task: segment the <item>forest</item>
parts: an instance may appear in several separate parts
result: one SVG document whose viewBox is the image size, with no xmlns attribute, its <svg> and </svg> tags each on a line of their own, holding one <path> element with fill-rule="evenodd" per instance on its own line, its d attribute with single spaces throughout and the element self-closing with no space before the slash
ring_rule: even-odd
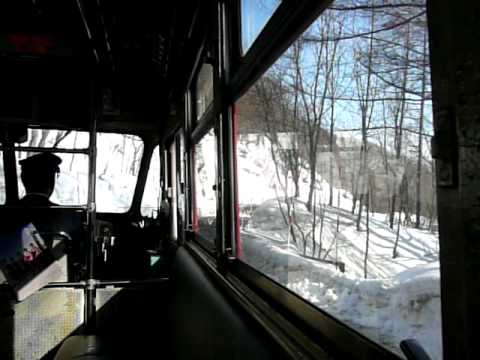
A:
<svg viewBox="0 0 480 360">
<path fill-rule="evenodd" d="M 302 172 L 308 172 L 308 195 L 305 200 L 307 209 L 314 211 L 314 204 L 338 205 L 340 200 L 334 198 L 334 188 L 346 190 L 352 194 L 351 213 L 356 215 L 356 228 L 360 231 L 362 218 L 366 218 L 367 232 L 370 212 L 384 213 L 391 229 L 401 225 L 436 231 L 435 167 L 430 150 L 430 140 L 433 134 L 428 35 L 425 1 L 335 1 L 239 101 L 239 134 L 255 134 L 265 137 L 271 145 L 271 156 L 277 167 L 278 192 L 287 208 L 283 215 L 287 222 L 295 224 L 294 199 L 299 199 Z M 330 186 L 328 198 L 321 200 L 316 196 L 320 179 L 326 180 Z M 298 232 L 292 226 L 291 235 L 295 242 Z"/>
</svg>

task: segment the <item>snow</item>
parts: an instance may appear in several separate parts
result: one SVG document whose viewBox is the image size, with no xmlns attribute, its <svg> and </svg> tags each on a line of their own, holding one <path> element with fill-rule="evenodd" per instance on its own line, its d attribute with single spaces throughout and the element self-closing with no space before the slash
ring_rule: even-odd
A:
<svg viewBox="0 0 480 360">
<path fill-rule="evenodd" d="M 112 133 L 98 133 L 97 140 L 97 165 L 96 194 L 97 212 L 125 212 L 130 208 L 137 179 L 139 165 L 143 150 L 143 142 L 137 136 Z M 86 205 L 88 196 L 88 156 L 84 154 L 78 154 L 56 153 L 62 160 L 59 174 L 51 201 L 58 204 L 77 206 Z M 88 148 L 88 133 L 80 131 L 72 131 L 58 144 L 58 148 L 75 149 Z M 29 129 L 29 139 L 33 141 L 34 133 L 38 133 L 37 140 L 45 134 L 45 144 L 32 143 L 28 145 L 43 147 L 53 147 L 60 131 L 54 130 Z M 158 199 L 159 186 L 146 188 L 146 196 L 151 199 Z M 25 190 L 19 176 L 18 178 L 19 196 L 24 196 Z M 21 151 L 16 153 L 17 159 L 21 160 L 32 154 Z M 17 175 L 21 172 L 20 166 L 17 160 Z M 159 159 L 157 155 L 155 168 L 159 167 Z M 152 206 L 147 202 L 144 206 Z M 0 190 L 0 197 L 4 193 Z"/>
<path fill-rule="evenodd" d="M 315 239 L 316 251 L 313 255 L 312 235 L 313 231 L 313 212 L 308 211 L 305 205 L 309 186 L 307 172 L 304 168 L 301 173 L 299 197 L 292 201 L 293 191 L 291 177 L 287 185 L 278 181 L 268 141 L 260 135 L 241 135 L 237 147 L 239 200 L 242 222 L 241 235 L 244 261 L 312 303 L 371 339 L 400 355 L 399 342 L 412 337 L 420 342 L 432 359 L 442 359 L 441 334 L 439 251 L 437 234 L 424 230 L 400 225 L 397 256 L 393 259 L 393 250 L 397 234 L 397 220 L 393 229 L 389 227 L 386 214 L 370 213 L 369 251 L 366 278 L 364 272 L 364 264 L 366 241 L 366 218 L 364 209 L 359 232 L 356 227 L 356 215 L 351 215 L 352 197 L 350 192 L 342 188 L 333 187 L 334 206 L 327 205 L 331 185 L 318 173 Z M 295 209 L 295 218 L 299 228 L 293 227 L 298 244 L 294 244 L 284 217 L 288 212 L 285 196 L 285 187 L 290 203 Z M 341 272 L 335 261 L 345 264 L 345 272 Z M 310 258 L 317 258 L 321 239 L 322 252 L 321 260 Z M 320 238 L 320 224 L 322 211 L 324 215 L 322 233 Z M 307 240 L 304 257 L 302 234 Z"/>
<path fill-rule="evenodd" d="M 195 196 L 197 216 L 205 218 L 214 218 L 216 215 L 216 205 L 217 207 L 216 193 L 213 188 L 217 181 L 216 177 L 217 175 L 216 160 L 217 156 L 215 136 L 213 130 L 209 131 L 195 147 Z"/>
<path fill-rule="evenodd" d="M 309 189 L 309 173 L 305 163 L 300 171 L 299 196 L 293 201 L 294 189 L 291 174 L 287 175 L 287 183 L 278 181 L 276 165 L 272 158 L 270 142 L 261 134 L 241 135 L 237 145 L 238 195 L 242 221 L 241 234 L 244 261 L 312 303 L 368 337 L 398 354 L 400 341 L 409 338 L 417 339 L 433 359 L 442 359 L 441 336 L 439 253 L 437 234 L 400 225 L 397 256 L 393 258 L 393 249 L 397 234 L 396 220 L 394 229 L 389 229 L 386 213 L 370 213 L 370 227 L 369 252 L 365 277 L 364 263 L 366 239 L 366 217 L 362 217 L 359 232 L 356 228 L 356 215 L 351 214 L 353 199 L 347 187 L 334 178 L 332 186 L 334 204 L 327 206 L 331 186 L 320 170 L 317 175 L 316 192 L 316 226 L 313 230 L 313 213 L 305 207 Z M 196 196 L 198 216 L 214 219 L 217 202 L 212 186 L 216 181 L 216 146 L 214 134 L 210 132 L 196 149 Z M 118 172 L 107 172 L 99 177 L 97 184 L 97 201 L 102 204 L 111 204 L 112 208 L 126 209 L 130 205 L 132 190 L 135 185 L 136 176 Z M 71 159 L 65 157 L 61 175 L 58 180 L 55 196 L 62 194 L 62 204 L 76 204 L 87 196 L 81 184 L 87 184 L 86 164 L 77 162 L 71 170 L 66 168 Z M 288 210 L 285 195 L 295 209 L 295 219 L 298 226 L 294 231 L 298 245 L 294 242 L 284 217 Z M 117 158 L 112 160 L 113 144 L 106 144 L 98 153 L 107 160 L 98 168 L 103 169 L 109 162 L 120 164 Z M 328 153 L 322 153 L 323 162 L 331 158 Z M 308 240 L 305 249 L 301 240 L 302 234 Z M 317 248 L 313 254 L 312 234 Z M 340 268 L 339 263 L 345 265 L 345 273 Z M 144 194 L 156 199 L 157 194 Z M 322 255 L 317 254 L 321 244 Z M 323 223 L 320 235 L 322 213 Z"/>
</svg>

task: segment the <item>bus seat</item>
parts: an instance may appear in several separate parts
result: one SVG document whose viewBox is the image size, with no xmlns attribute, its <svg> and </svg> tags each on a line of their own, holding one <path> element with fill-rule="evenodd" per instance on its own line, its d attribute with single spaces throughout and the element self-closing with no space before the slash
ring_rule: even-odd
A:
<svg viewBox="0 0 480 360">
<path fill-rule="evenodd" d="M 168 313 L 171 330 L 169 334 L 171 338 L 169 342 L 173 346 L 174 358 L 179 359 L 272 359 L 279 360 L 287 357 L 285 353 L 275 341 L 236 303 L 218 286 L 213 278 L 195 259 L 187 249 L 181 247 L 176 251 L 171 277 L 172 288 L 171 309 Z"/>
<path fill-rule="evenodd" d="M 114 359 L 115 357 L 110 351 L 108 345 L 100 337 L 93 335 L 75 335 L 69 337 L 64 341 L 54 359 L 55 360 L 80 359 L 85 360 L 103 360 Z"/>
</svg>

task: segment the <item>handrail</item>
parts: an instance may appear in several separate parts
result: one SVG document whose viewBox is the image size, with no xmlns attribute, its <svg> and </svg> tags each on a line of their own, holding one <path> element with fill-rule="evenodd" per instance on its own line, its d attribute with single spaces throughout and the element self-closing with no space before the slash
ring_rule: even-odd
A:
<svg viewBox="0 0 480 360">
<path fill-rule="evenodd" d="M 71 153 L 73 154 L 78 153 L 83 154 L 87 154 L 89 153 L 89 149 L 88 148 L 84 149 L 76 149 L 54 148 L 43 148 L 27 146 L 8 146 L 0 145 L 0 150 L 10 150 L 27 152 L 50 153 Z"/>
<path fill-rule="evenodd" d="M 94 289 L 108 287 L 132 287 L 142 285 L 149 285 L 158 284 L 170 281 L 169 277 L 161 277 L 163 278 L 158 278 L 142 280 L 97 280 L 93 283 Z M 86 281 L 79 281 L 77 282 L 54 282 L 50 283 L 43 287 L 43 289 L 52 288 L 63 288 L 67 287 L 78 288 L 86 288 L 92 286 L 92 282 Z"/>
</svg>

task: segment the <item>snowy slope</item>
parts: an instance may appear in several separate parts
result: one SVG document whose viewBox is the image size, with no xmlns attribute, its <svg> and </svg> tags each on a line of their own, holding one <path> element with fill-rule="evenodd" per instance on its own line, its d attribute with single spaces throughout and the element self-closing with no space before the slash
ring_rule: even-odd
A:
<svg viewBox="0 0 480 360">
<path fill-rule="evenodd" d="M 239 202 L 241 207 L 243 260 L 304 298 L 373 340 L 400 354 L 399 344 L 402 339 L 415 338 L 422 344 L 433 359 L 441 359 L 440 280 L 438 254 L 438 236 L 427 231 L 400 226 L 397 257 L 392 258 L 394 245 L 397 235 L 397 226 L 390 230 L 384 214 L 370 214 L 369 249 L 367 263 L 367 278 L 364 273 L 364 265 L 366 245 L 366 220 L 363 214 L 360 232 L 356 228 L 356 215 L 351 215 L 352 197 L 348 191 L 341 188 L 333 188 L 334 207 L 326 205 L 331 185 L 318 174 L 316 187 L 317 191 L 316 224 L 315 233 L 316 253 L 312 249 L 313 215 L 304 205 L 308 192 L 308 173 L 302 169 L 300 195 L 294 202 L 296 221 L 300 230 L 294 230 L 298 244 L 294 244 L 286 221 L 285 184 L 278 181 L 268 142 L 249 136 L 238 143 Z M 345 273 L 341 272 L 335 265 L 303 257 L 302 232 L 307 239 L 306 255 L 317 258 L 321 239 L 322 254 L 321 259 L 345 264 Z M 293 195 L 293 185 L 290 177 L 287 192 L 288 197 Z M 322 209 L 324 213 L 322 231 L 320 228 Z"/>
</svg>

